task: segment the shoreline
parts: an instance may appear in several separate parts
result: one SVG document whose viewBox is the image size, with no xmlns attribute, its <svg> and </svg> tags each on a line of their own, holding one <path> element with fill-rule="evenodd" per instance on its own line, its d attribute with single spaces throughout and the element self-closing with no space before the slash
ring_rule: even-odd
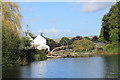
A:
<svg viewBox="0 0 120 80">
<path fill-rule="evenodd" d="M 46 59 L 47 60 L 49 60 L 61 58 L 78 58 L 91 57 L 99 56 L 103 56 L 116 55 L 120 55 L 120 53 L 111 53 L 105 52 L 104 54 L 100 53 L 90 53 L 86 52 L 88 53 L 76 53 L 80 55 L 76 55 L 64 54 L 63 55 L 58 57 L 56 56 L 52 56 Z M 75 52 L 74 54 L 76 54 Z"/>
<path fill-rule="evenodd" d="M 78 58 L 78 57 L 81 58 L 81 57 L 94 57 L 95 55 L 94 53 L 72 53 L 70 54 L 70 53 L 69 54 L 63 54 L 61 55 L 59 54 L 59 56 L 47 56 L 47 60 L 51 60 L 51 59 L 57 59 L 57 58 Z M 71 55 L 71 54 L 73 54 Z"/>
</svg>

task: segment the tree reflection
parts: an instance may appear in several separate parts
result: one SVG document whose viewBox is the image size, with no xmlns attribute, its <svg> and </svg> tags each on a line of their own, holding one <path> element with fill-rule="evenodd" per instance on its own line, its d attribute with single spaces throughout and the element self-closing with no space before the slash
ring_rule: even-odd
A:
<svg viewBox="0 0 120 80">
<path fill-rule="evenodd" d="M 118 76 L 120 72 L 118 70 L 118 55 L 113 55 L 111 56 L 106 56 L 102 57 L 104 58 L 104 77 L 107 78 L 118 78 Z"/>
</svg>

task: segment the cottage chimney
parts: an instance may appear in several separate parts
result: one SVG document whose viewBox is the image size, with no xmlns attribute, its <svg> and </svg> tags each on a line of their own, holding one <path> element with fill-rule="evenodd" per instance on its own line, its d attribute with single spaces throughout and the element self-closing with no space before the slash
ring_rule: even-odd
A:
<svg viewBox="0 0 120 80">
<path fill-rule="evenodd" d="M 43 33 L 41 33 L 41 36 L 43 36 Z"/>
<path fill-rule="evenodd" d="M 33 37 L 33 34 L 30 35 Z"/>
</svg>

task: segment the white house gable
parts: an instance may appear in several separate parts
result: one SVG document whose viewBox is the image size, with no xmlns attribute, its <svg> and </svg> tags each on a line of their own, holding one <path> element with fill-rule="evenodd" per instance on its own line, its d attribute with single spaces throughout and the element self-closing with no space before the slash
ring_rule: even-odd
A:
<svg viewBox="0 0 120 80">
<path fill-rule="evenodd" d="M 46 44 L 46 40 L 43 36 L 39 35 L 34 39 L 34 44 Z"/>
<path fill-rule="evenodd" d="M 29 39 L 29 40 L 33 41 L 31 43 L 32 47 L 33 47 L 39 50 L 44 49 L 48 49 L 48 51 L 50 51 L 50 47 L 47 45 L 46 44 L 46 39 L 42 36 L 42 32 L 40 36 L 40 34 L 33 40 L 32 38 L 28 33 L 27 36 Z"/>
</svg>

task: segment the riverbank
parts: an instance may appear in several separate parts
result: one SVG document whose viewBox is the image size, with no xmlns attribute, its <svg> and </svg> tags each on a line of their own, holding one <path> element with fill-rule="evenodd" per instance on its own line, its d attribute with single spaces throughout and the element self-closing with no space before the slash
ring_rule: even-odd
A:
<svg viewBox="0 0 120 80">
<path fill-rule="evenodd" d="M 82 53 L 76 52 L 67 51 L 63 51 L 61 52 L 60 52 L 47 56 L 47 59 L 54 58 L 54 59 L 59 58 L 70 58 L 83 57 L 91 57 L 95 56 L 94 53 L 90 52 L 86 52 Z"/>
<path fill-rule="evenodd" d="M 120 53 L 110 53 L 106 51 L 103 51 L 99 50 L 101 51 L 91 52 L 81 52 L 80 54 L 80 52 L 66 51 L 57 52 L 57 53 L 47 56 L 47 58 L 48 60 L 52 58 L 52 59 L 61 58 L 75 58 L 80 57 L 78 58 L 83 57 L 93 57 L 99 55 L 99 56 L 102 55 L 102 56 L 106 55 L 104 56 L 109 55 L 120 55 Z"/>
<path fill-rule="evenodd" d="M 94 54 L 96 55 L 120 55 L 119 51 L 118 53 L 112 53 L 103 51 L 99 51 Z"/>
</svg>

